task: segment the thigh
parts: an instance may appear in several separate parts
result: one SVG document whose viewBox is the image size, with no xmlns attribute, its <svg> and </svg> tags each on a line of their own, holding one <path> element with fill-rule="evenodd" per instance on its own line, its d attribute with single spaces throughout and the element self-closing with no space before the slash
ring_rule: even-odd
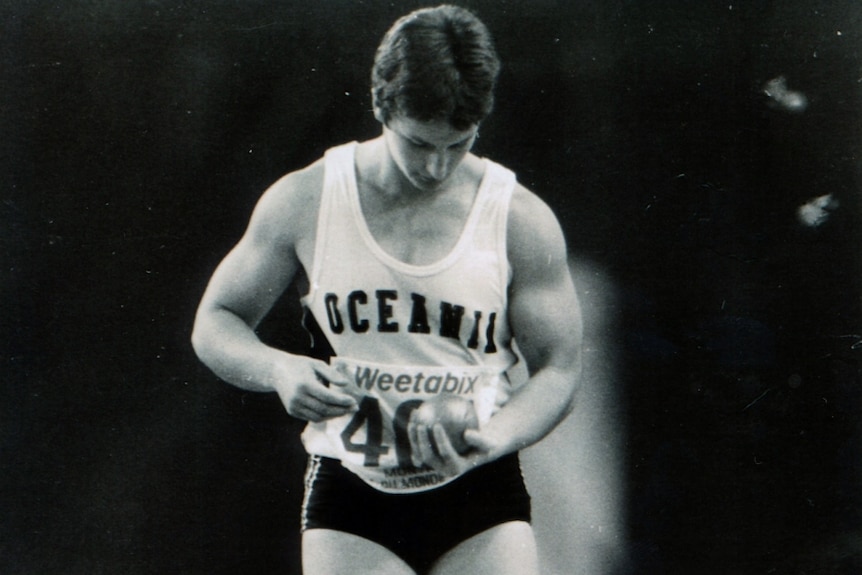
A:
<svg viewBox="0 0 862 575">
<path fill-rule="evenodd" d="M 377 575 L 381 574 L 402 575 L 414 575 L 413 570 L 402 560 L 383 546 L 353 534 L 327 529 L 307 529 L 302 536 L 302 562 L 304 575 Z"/>
<path fill-rule="evenodd" d="M 432 570 L 432 575 L 452 575 L 469 573 L 475 575 L 538 575 L 539 571 L 535 538 L 531 527 L 528 523 L 520 521 L 512 521 L 490 528 L 464 541 L 448 552 L 437 562 Z"/>
</svg>

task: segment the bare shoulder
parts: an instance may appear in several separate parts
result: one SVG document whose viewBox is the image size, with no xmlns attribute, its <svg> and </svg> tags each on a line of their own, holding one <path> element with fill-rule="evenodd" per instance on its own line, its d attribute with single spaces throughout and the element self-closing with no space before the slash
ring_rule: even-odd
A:
<svg viewBox="0 0 862 575">
<path fill-rule="evenodd" d="M 323 185 L 324 171 L 322 159 L 304 168 L 287 174 L 269 187 L 262 195 L 256 206 L 249 225 L 248 234 L 255 238 L 296 245 L 309 238 L 313 233 Z"/>
<path fill-rule="evenodd" d="M 507 249 L 510 262 L 516 275 L 538 272 L 566 261 L 566 244 L 559 221 L 551 209 L 538 195 L 519 184 L 514 190 L 509 209 L 507 239 Z"/>
</svg>

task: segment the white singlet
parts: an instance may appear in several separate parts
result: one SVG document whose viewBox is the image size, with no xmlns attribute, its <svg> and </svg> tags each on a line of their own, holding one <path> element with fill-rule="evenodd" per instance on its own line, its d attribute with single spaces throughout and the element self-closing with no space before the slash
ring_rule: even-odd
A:
<svg viewBox="0 0 862 575">
<path fill-rule="evenodd" d="M 362 214 L 357 187 L 354 142 L 327 150 L 312 269 L 308 271 L 309 291 L 301 300 L 318 324 L 336 355 L 330 361 L 351 381 L 347 390 L 357 398 L 358 411 L 319 423 L 309 423 L 301 437 L 307 452 L 337 459 L 373 487 L 386 492 L 405 493 L 431 489 L 453 480 L 428 468 L 412 467 L 406 429 L 410 413 L 424 401 L 440 393 L 451 393 L 472 400 L 481 425 L 508 400 L 512 391 L 507 372 L 517 361 L 507 317 L 507 290 L 511 272 L 506 255 L 506 225 L 510 198 L 515 185 L 515 174 L 499 165 L 484 159 L 485 172 L 460 237 L 449 254 L 433 264 L 417 266 L 398 261 L 376 243 Z"/>
</svg>

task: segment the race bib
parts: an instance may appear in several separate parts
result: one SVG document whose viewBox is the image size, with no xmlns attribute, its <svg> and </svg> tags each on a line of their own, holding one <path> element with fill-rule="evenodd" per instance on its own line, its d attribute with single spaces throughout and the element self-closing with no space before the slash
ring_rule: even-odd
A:
<svg viewBox="0 0 862 575">
<path fill-rule="evenodd" d="M 455 478 L 442 475 L 428 467 L 416 468 L 413 464 L 407 428 L 411 413 L 428 400 L 440 394 L 452 394 L 472 401 L 481 427 L 508 397 L 509 385 L 506 375 L 485 367 L 399 366 L 335 357 L 331 364 L 349 381 L 344 390 L 356 398 L 358 410 L 340 417 L 308 425 L 303 433 L 303 444 L 309 453 L 340 459 L 344 465 L 373 487 L 385 492 L 404 493 L 427 490 L 447 483 Z"/>
</svg>

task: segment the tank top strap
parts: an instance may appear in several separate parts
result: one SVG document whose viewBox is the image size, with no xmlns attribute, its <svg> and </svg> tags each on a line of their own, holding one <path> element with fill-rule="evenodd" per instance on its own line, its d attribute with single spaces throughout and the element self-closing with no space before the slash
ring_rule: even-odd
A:
<svg viewBox="0 0 862 575">
<path fill-rule="evenodd" d="M 324 178 L 322 187 L 316 228 L 313 264 L 309 274 L 310 290 L 313 294 L 316 289 L 322 268 L 326 258 L 326 251 L 329 245 L 349 245 L 355 239 L 340 237 L 352 230 L 350 204 L 352 194 L 356 185 L 355 174 L 355 150 L 357 142 L 353 141 L 327 150 L 324 156 Z"/>
<path fill-rule="evenodd" d="M 477 198 L 477 211 L 476 226 L 474 230 L 472 243 L 475 249 L 488 252 L 495 251 L 499 260 L 502 286 L 508 285 L 512 269 L 508 266 L 507 247 L 507 226 L 510 201 L 517 182 L 515 174 L 510 170 L 488 159 L 484 159 L 486 172 L 483 178 Z"/>
</svg>

